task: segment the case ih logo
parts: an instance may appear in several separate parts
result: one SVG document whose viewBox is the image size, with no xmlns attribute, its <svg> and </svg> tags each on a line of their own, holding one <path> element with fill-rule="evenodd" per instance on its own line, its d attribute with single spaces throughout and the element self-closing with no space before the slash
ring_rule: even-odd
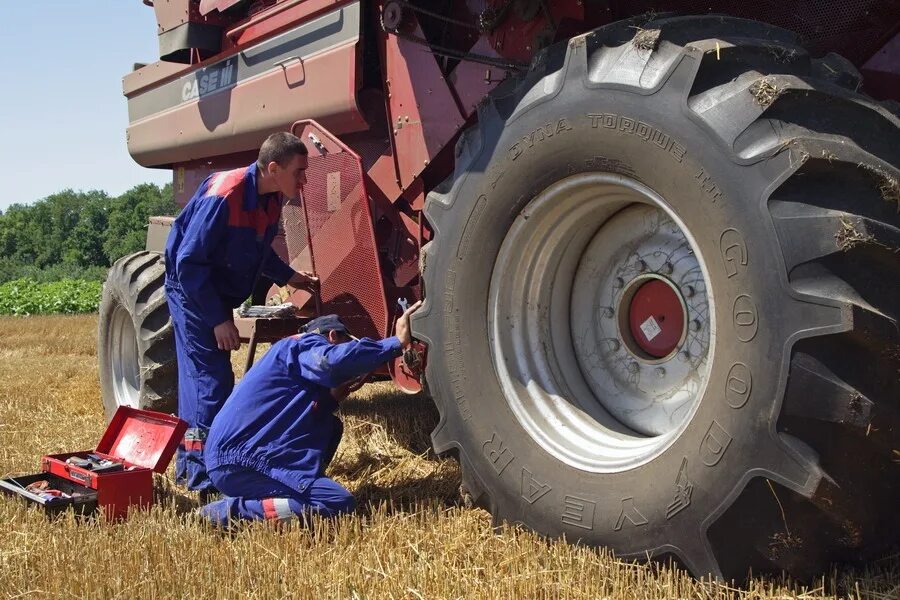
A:
<svg viewBox="0 0 900 600">
<path fill-rule="evenodd" d="M 183 84 L 182 91 L 182 101 L 189 101 L 235 85 L 236 59 L 232 58 L 219 64 L 211 66 L 198 72 L 195 77 Z"/>
</svg>

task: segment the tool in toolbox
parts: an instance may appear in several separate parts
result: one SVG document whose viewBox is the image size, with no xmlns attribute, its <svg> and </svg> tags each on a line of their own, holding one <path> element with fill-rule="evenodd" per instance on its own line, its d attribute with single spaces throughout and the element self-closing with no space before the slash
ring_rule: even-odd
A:
<svg viewBox="0 0 900 600">
<path fill-rule="evenodd" d="M 77 514 L 87 514 L 95 512 L 97 508 L 97 492 L 90 489 L 54 475 L 47 473 L 40 473 L 31 475 L 12 477 L 0 481 L 0 492 L 17 495 L 22 497 L 29 501 L 42 506 L 48 515 L 53 515 L 72 507 Z"/>
<path fill-rule="evenodd" d="M 85 457 L 77 456 L 70 456 L 65 462 L 70 465 L 95 472 L 108 472 L 124 470 L 126 467 L 123 463 L 102 457 L 96 454 L 90 453 Z M 127 467 L 128 470 L 133 470 L 134 467 Z"/>
<path fill-rule="evenodd" d="M 123 519 L 131 508 L 147 508 L 153 501 L 153 472 L 164 473 L 187 428 L 186 422 L 172 415 L 120 406 L 114 415 L 95 450 L 46 455 L 41 460 L 41 473 L 15 477 L 0 480 L 0 492 L 20 496 L 43 507 L 48 514 L 54 514 L 72 507 L 79 513 L 90 513 L 99 508 L 108 520 Z"/>
</svg>

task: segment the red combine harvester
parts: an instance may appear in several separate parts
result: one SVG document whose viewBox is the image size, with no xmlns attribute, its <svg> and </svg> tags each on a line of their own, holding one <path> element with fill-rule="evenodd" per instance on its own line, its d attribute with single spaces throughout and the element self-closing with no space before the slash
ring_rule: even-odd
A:
<svg viewBox="0 0 900 600">
<path fill-rule="evenodd" d="M 297 269 L 315 270 L 322 280 L 322 311 L 340 314 L 358 335 L 387 335 L 404 299 L 426 301 L 412 324 L 421 345 L 383 372 L 409 393 L 426 388 L 441 413 L 432 441 L 437 453 L 455 452 L 462 466 L 464 493 L 499 520 L 521 523 L 545 535 L 611 548 L 621 557 L 673 557 L 696 575 L 743 577 L 749 568 L 810 577 L 834 561 L 863 559 L 897 543 L 900 530 L 900 403 L 900 284 L 900 119 L 900 4 L 886 0 L 827 0 L 758 4 L 734 1 L 716 2 L 717 15 L 695 0 L 469 0 L 464 2 L 301 0 L 144 0 L 158 16 L 160 59 L 124 77 L 130 154 L 142 166 L 172 169 L 176 198 L 183 203 L 210 172 L 251 164 L 261 141 L 272 132 L 290 129 L 306 142 L 311 155 L 301 203 L 286 203 L 276 250 Z M 153 218 L 146 251 L 116 261 L 103 290 L 99 353 L 104 399 L 109 415 L 119 404 L 172 412 L 177 405 L 174 344 L 164 292 L 161 252 L 170 219 Z M 269 320 L 241 322 L 247 338 L 272 339 L 281 334 Z M 305 292 L 294 292 L 290 300 L 308 315 L 315 304 Z M 252 302 L 261 305 L 279 291 L 263 281 Z"/>
</svg>

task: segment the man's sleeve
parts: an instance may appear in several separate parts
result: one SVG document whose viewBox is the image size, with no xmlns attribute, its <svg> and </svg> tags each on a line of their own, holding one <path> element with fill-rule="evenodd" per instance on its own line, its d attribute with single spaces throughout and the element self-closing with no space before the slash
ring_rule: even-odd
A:
<svg viewBox="0 0 900 600">
<path fill-rule="evenodd" d="M 264 261 L 262 274 L 272 280 L 279 286 L 284 286 L 294 275 L 296 271 L 283 261 L 274 250 L 270 248 Z"/>
<path fill-rule="evenodd" d="M 205 322 L 212 328 L 226 321 L 230 316 L 211 282 L 211 257 L 226 231 L 228 217 L 227 204 L 223 198 L 216 197 L 193 200 L 198 204 L 184 233 L 183 239 L 176 256 L 176 271 L 182 290 L 199 308 Z"/>
<path fill-rule="evenodd" d="M 332 388 L 372 371 L 381 365 L 401 355 L 402 350 L 400 341 L 396 336 L 377 341 L 368 338 L 364 338 L 341 344 L 331 344 L 322 336 L 322 343 L 307 349 L 299 354 L 297 358 L 302 378 L 322 386 Z"/>
</svg>

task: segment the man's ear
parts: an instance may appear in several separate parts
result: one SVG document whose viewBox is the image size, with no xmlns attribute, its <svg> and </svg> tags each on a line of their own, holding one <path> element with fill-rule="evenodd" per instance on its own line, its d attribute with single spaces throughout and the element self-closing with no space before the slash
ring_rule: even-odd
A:
<svg viewBox="0 0 900 600">
<path fill-rule="evenodd" d="M 276 161 L 270 161 L 266 166 L 266 171 L 268 175 L 275 175 L 278 164 Z"/>
<path fill-rule="evenodd" d="M 339 335 L 337 331 L 333 330 L 329 330 L 327 334 L 327 338 L 330 343 L 333 344 L 337 344 L 339 341 Z"/>
</svg>

